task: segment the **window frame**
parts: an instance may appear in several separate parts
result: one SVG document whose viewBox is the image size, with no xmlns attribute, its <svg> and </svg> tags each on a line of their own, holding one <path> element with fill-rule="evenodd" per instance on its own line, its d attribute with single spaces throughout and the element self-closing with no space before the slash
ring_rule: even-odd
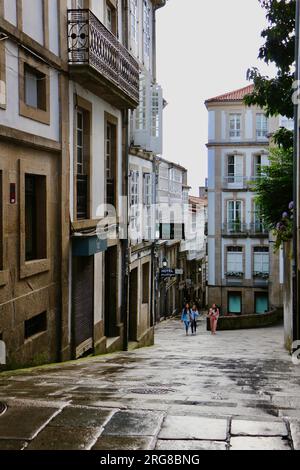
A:
<svg viewBox="0 0 300 470">
<path fill-rule="evenodd" d="M 256 139 L 259 140 L 266 140 L 268 135 L 268 127 L 269 121 L 267 117 L 264 113 L 256 113 Z"/>
<path fill-rule="evenodd" d="M 242 133 L 242 114 L 237 112 L 235 113 L 229 113 L 229 135 L 230 139 L 241 139 Z M 232 124 L 233 122 L 233 126 L 232 128 Z"/>
<path fill-rule="evenodd" d="M 44 272 L 49 271 L 51 267 L 50 258 L 50 225 L 49 221 L 50 216 L 49 197 L 49 185 L 50 165 L 46 163 L 42 165 L 37 163 L 33 164 L 20 159 L 20 192 L 19 196 L 20 202 L 19 212 L 20 222 L 20 278 L 22 279 Z M 26 249 L 25 204 L 25 178 L 26 174 L 30 174 L 38 176 L 45 176 L 45 198 L 46 212 L 44 221 L 45 225 L 45 245 L 46 257 L 42 259 L 26 260 Z"/>
<path fill-rule="evenodd" d="M 33 120 L 50 126 L 50 70 L 48 66 L 38 61 L 30 55 L 25 53 L 19 48 L 19 115 Z M 38 74 L 43 75 L 43 79 L 44 91 L 43 91 L 45 103 L 45 109 L 36 108 L 26 103 L 25 82 L 25 72 L 27 66 Z"/>
</svg>

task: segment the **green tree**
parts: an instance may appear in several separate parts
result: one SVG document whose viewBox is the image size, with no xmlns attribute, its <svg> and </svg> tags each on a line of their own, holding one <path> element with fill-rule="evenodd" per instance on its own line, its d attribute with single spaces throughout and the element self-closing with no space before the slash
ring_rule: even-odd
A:
<svg viewBox="0 0 300 470">
<path fill-rule="evenodd" d="M 296 0 L 258 0 L 266 12 L 266 16 L 268 23 L 268 27 L 262 31 L 261 35 L 265 42 L 259 50 L 259 58 L 268 64 L 273 63 L 277 66 L 277 72 L 276 76 L 272 78 L 262 75 L 257 68 L 249 69 L 247 75 L 249 80 L 253 81 L 254 85 L 254 91 L 245 97 L 245 103 L 248 105 L 257 105 L 265 109 L 266 115 L 276 115 L 280 114 L 289 118 L 293 118 L 292 88 L 294 77 L 295 25 Z"/>
<path fill-rule="evenodd" d="M 293 188 L 291 184 L 293 177 L 293 147 L 285 148 L 282 146 L 270 148 L 269 166 L 262 167 L 261 172 L 261 177 L 258 178 L 253 188 L 257 194 L 256 200 L 260 208 L 261 216 L 268 227 L 273 230 L 276 236 L 276 249 L 280 246 L 283 241 L 290 239 L 292 235 L 293 213 Z"/>
</svg>

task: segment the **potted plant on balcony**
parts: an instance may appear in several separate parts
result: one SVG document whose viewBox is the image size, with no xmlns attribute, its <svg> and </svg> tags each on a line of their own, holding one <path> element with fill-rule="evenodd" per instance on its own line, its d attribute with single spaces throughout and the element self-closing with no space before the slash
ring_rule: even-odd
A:
<svg viewBox="0 0 300 470">
<path fill-rule="evenodd" d="M 244 274 L 245 273 L 241 272 L 229 271 L 231 272 L 226 272 L 225 275 L 227 278 L 233 278 L 242 279 L 244 275 Z"/>
</svg>

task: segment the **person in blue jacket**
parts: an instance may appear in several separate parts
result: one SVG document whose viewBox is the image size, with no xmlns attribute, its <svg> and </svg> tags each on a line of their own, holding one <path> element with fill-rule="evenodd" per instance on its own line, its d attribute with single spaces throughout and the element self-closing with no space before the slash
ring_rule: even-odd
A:
<svg viewBox="0 0 300 470">
<path fill-rule="evenodd" d="M 197 308 L 196 304 L 193 304 L 193 306 L 190 315 L 191 327 L 192 335 L 195 334 L 196 334 L 197 326 L 197 320 L 199 316 L 199 312 Z"/>
<path fill-rule="evenodd" d="M 189 303 L 186 303 L 185 306 L 182 311 L 181 320 L 184 324 L 186 333 L 186 336 L 188 336 L 188 332 L 190 324 L 190 320 L 191 312 Z"/>
</svg>

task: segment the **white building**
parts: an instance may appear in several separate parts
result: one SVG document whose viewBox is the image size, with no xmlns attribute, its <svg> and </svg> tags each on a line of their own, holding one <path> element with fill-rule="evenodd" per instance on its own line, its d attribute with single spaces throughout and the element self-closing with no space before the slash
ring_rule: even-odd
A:
<svg viewBox="0 0 300 470">
<path fill-rule="evenodd" d="M 261 109 L 255 107 L 247 108 L 243 102 L 244 96 L 252 91 L 253 87 L 249 86 L 205 101 L 209 117 L 208 154 L 208 272 L 209 304 L 215 303 L 221 305 L 223 313 L 241 314 L 262 313 L 274 306 L 278 307 L 282 305 L 281 293 L 283 280 L 282 269 L 282 257 L 274 254 L 272 239 L 261 218 L 255 199 L 255 195 L 250 182 L 259 177 L 261 167 L 268 164 L 269 135 L 279 127 L 279 118 L 267 118 Z"/>
</svg>

